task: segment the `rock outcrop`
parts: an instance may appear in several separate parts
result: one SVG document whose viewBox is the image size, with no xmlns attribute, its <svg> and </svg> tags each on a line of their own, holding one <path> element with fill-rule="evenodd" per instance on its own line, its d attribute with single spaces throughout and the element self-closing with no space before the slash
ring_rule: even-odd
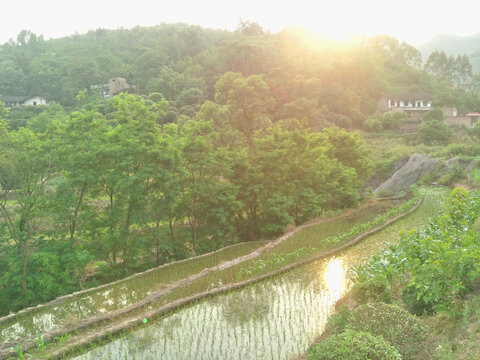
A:
<svg viewBox="0 0 480 360">
<path fill-rule="evenodd" d="M 433 173 L 439 160 L 431 157 L 430 155 L 422 154 L 413 154 L 404 165 L 393 174 L 390 178 L 375 189 L 373 193 L 377 196 L 382 195 L 395 195 L 403 191 L 408 190 L 410 186 L 420 180 L 425 175 Z"/>
</svg>

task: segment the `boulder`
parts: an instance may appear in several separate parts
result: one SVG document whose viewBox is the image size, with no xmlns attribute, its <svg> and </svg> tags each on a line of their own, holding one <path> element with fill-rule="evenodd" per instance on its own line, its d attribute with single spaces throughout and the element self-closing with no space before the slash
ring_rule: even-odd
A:
<svg viewBox="0 0 480 360">
<path fill-rule="evenodd" d="M 435 167 L 439 160 L 432 157 L 426 154 L 413 154 L 405 164 L 401 167 L 387 180 L 375 189 L 373 193 L 377 196 L 382 195 L 396 195 L 404 191 L 408 190 L 410 186 L 418 181 L 424 176 L 434 171 Z"/>
</svg>

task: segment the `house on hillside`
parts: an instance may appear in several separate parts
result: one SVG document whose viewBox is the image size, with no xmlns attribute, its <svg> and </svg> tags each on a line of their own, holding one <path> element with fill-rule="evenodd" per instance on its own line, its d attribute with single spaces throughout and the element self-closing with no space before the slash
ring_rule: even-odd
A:
<svg viewBox="0 0 480 360">
<path fill-rule="evenodd" d="M 445 118 L 453 117 L 457 117 L 458 116 L 458 112 L 456 107 L 452 107 L 444 106 L 443 105 L 442 110 L 444 114 Z"/>
<path fill-rule="evenodd" d="M 401 125 L 400 131 L 403 133 L 415 133 L 421 121 L 421 116 L 433 108 L 432 104 L 433 96 L 427 93 L 414 93 L 410 94 L 385 94 L 378 100 L 377 104 L 379 111 L 383 113 L 394 112 L 403 112 L 407 114 L 411 120 Z M 444 116 L 444 123 L 450 126 L 460 126 L 473 127 L 480 118 L 480 113 L 476 112 L 470 112 L 463 116 L 459 115 L 456 107 L 444 106 L 442 108 Z"/>
<path fill-rule="evenodd" d="M 136 89 L 136 85 L 129 85 L 125 78 L 119 77 L 109 78 L 108 84 L 96 85 L 92 85 L 90 89 L 97 91 L 102 97 L 106 99 L 114 96 L 122 92 L 131 93 Z"/>
<path fill-rule="evenodd" d="M 444 121 L 446 125 L 453 126 L 459 126 L 463 125 L 469 127 L 471 127 L 471 119 L 468 117 L 464 116 L 460 116 L 459 117 L 458 112 L 456 107 L 443 106 L 442 109 L 444 116 Z"/>
<path fill-rule="evenodd" d="M 466 117 L 470 118 L 470 124 L 472 127 L 476 125 L 476 124 L 480 118 L 480 113 L 478 112 L 470 112 L 466 114 Z"/>
<path fill-rule="evenodd" d="M 456 107 L 444 107 L 442 108 L 445 118 L 444 123 L 450 126 L 459 126 L 474 127 L 480 117 L 480 113 L 476 112 L 470 112 L 463 116 L 459 116 Z"/>
<path fill-rule="evenodd" d="M 377 104 L 379 111 L 383 113 L 392 112 L 405 112 L 410 118 L 419 120 L 422 114 L 432 109 L 432 104 L 433 96 L 427 93 L 405 93 L 401 94 L 388 94 L 382 95 Z"/>
<path fill-rule="evenodd" d="M 120 93 L 121 92 L 128 92 L 126 93 L 133 92 L 136 88 L 136 86 L 128 84 L 125 78 L 119 77 L 109 78 L 109 94 L 110 96 L 114 96 Z"/>
<path fill-rule="evenodd" d="M 4 96 L 0 97 L 0 101 L 2 101 L 6 107 L 12 107 L 31 106 L 44 105 L 48 105 L 48 103 L 46 99 L 40 96 L 34 95 L 36 96 Z"/>
</svg>

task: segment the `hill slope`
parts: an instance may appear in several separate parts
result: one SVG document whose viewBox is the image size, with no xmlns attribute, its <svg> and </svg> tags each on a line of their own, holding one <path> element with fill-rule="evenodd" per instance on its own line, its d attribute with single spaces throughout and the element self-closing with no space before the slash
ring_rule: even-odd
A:
<svg viewBox="0 0 480 360">
<path fill-rule="evenodd" d="M 442 34 L 436 36 L 424 44 L 418 47 L 418 48 L 422 55 L 422 59 L 426 61 L 431 53 L 436 50 L 443 51 L 448 55 L 461 55 L 465 54 L 470 55 L 480 52 L 480 33 L 467 37 L 461 37 L 456 35 Z M 476 56 L 474 57 L 470 57 L 470 61 L 472 65 L 474 72 L 480 72 L 480 56 Z"/>
</svg>

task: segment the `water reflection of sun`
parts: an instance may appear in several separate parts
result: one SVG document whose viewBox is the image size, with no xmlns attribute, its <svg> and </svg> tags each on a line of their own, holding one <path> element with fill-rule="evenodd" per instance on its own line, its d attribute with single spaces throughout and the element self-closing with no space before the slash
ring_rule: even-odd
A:
<svg viewBox="0 0 480 360">
<path fill-rule="evenodd" d="M 324 276 L 325 287 L 334 299 L 336 302 L 342 296 L 345 290 L 346 286 L 346 273 L 344 264 L 342 259 L 332 258 L 327 265 L 323 276 Z"/>
</svg>

